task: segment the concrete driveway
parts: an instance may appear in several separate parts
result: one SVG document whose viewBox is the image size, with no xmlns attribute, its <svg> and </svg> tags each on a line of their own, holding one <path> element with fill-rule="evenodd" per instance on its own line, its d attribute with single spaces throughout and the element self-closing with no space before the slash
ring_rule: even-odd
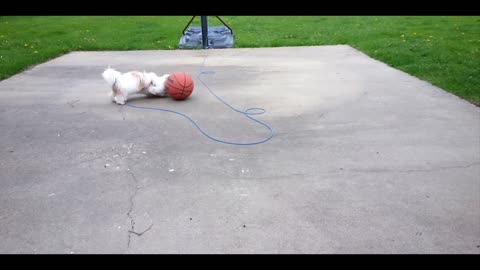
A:
<svg viewBox="0 0 480 270">
<path fill-rule="evenodd" d="M 423 253 L 480 253 L 480 109 L 473 105 L 434 86 L 379 62 L 348 46 L 271 48 L 180 51 L 72 52 L 0 82 L 0 253 Z M 195 91 L 188 100 L 180 102 L 165 98 L 146 98 L 140 95 L 129 103 L 175 110 L 190 116 L 212 136 L 229 141 L 246 142 L 261 140 L 268 136 L 268 130 L 222 104 L 197 79 L 203 61 L 206 69 L 212 72 L 201 77 L 215 93 L 236 108 L 263 107 L 267 113 L 255 117 L 272 126 L 276 134 L 269 142 L 252 146 L 232 146 L 209 140 L 184 118 L 170 113 L 137 109 L 112 103 L 107 96 L 109 89 L 100 74 L 109 65 L 123 72 L 143 69 L 161 74 L 184 70 L 195 77 Z"/>
</svg>

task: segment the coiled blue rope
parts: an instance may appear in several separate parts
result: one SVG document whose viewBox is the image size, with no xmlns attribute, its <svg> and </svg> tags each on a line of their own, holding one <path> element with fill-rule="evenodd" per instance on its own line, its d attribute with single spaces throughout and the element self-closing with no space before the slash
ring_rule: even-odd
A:
<svg viewBox="0 0 480 270">
<path fill-rule="evenodd" d="M 212 89 L 201 79 L 201 75 L 208 74 L 213 74 L 213 71 L 204 71 L 206 59 L 208 55 L 205 55 L 204 59 L 198 75 L 197 76 L 198 79 L 210 92 L 213 95 L 220 101 L 231 109 L 264 126 L 270 131 L 270 135 L 266 138 L 259 141 L 241 143 L 243 142 L 234 142 L 218 139 L 211 136 L 207 133 L 191 118 L 183 113 L 172 110 L 153 107 L 141 106 L 134 105 L 130 104 L 125 104 L 128 106 L 134 108 L 141 109 L 154 110 L 173 113 L 184 117 L 192 123 L 203 135 L 212 140 L 220 143 L 232 145 L 255 145 L 267 142 L 273 137 L 274 132 L 272 127 L 265 123 L 259 120 L 252 117 L 252 115 L 259 115 L 265 113 L 265 110 L 262 108 L 249 108 L 244 111 L 235 108 L 216 95 Z"/>
</svg>

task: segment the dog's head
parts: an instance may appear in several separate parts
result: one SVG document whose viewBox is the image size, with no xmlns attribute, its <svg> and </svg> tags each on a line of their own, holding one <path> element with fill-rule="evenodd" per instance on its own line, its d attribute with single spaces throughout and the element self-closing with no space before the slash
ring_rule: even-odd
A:
<svg viewBox="0 0 480 270">
<path fill-rule="evenodd" d="M 149 92 L 152 93 L 160 93 L 164 91 L 165 91 L 165 85 L 166 81 L 168 78 L 169 74 L 165 74 L 165 75 L 158 77 L 155 73 L 151 72 L 147 73 L 144 73 L 144 75 L 150 82 L 149 86 L 147 87 Z"/>
</svg>

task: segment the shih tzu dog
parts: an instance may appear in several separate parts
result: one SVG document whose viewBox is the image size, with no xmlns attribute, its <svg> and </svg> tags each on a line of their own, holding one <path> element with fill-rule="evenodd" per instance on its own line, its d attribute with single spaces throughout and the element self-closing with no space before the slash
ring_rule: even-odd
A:
<svg viewBox="0 0 480 270">
<path fill-rule="evenodd" d="M 101 74 L 112 90 L 110 93 L 112 100 L 118 104 L 124 105 L 127 101 L 129 96 L 133 94 L 138 93 L 163 97 L 168 95 L 165 85 L 165 83 L 170 74 L 166 74 L 160 77 L 152 72 L 148 72 L 131 71 L 126 73 L 122 73 L 109 67 Z"/>
</svg>

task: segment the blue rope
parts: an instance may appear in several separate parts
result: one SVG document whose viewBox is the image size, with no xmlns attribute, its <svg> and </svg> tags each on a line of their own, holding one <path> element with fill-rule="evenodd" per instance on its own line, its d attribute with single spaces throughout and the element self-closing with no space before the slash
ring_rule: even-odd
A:
<svg viewBox="0 0 480 270">
<path fill-rule="evenodd" d="M 252 117 L 252 115 L 259 115 L 265 113 L 265 110 L 262 108 L 249 108 L 244 111 L 239 110 L 235 108 L 226 102 L 214 93 L 212 89 L 201 79 L 201 75 L 206 74 L 213 74 L 213 71 L 202 71 L 205 66 L 206 57 L 205 57 L 199 73 L 197 76 L 198 80 L 220 101 L 227 106 L 233 110 L 262 125 L 266 127 L 270 131 L 270 135 L 265 139 L 259 141 L 242 143 L 240 142 L 232 142 L 219 139 L 213 137 L 206 133 L 193 119 L 186 115 L 182 113 L 172 110 L 165 109 L 152 107 L 140 106 L 129 104 L 125 104 L 128 106 L 134 108 L 141 109 L 154 110 L 173 113 L 184 117 L 197 127 L 200 132 L 208 138 L 214 141 L 221 143 L 232 145 L 255 145 L 267 142 L 269 140 L 273 137 L 273 131 L 272 127 L 265 123 L 259 120 Z"/>
</svg>

